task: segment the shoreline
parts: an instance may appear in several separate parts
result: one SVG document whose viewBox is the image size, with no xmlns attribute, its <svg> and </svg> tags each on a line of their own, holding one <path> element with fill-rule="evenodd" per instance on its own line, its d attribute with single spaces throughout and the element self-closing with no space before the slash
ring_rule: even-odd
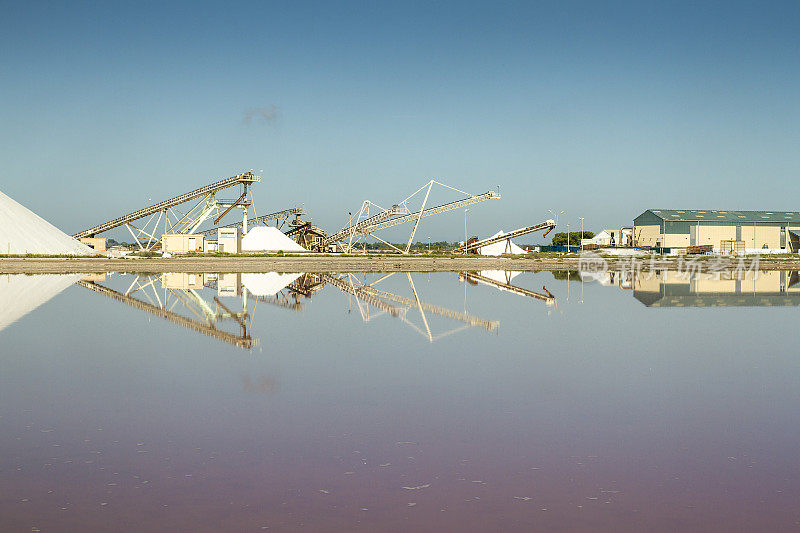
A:
<svg viewBox="0 0 800 533">
<path fill-rule="evenodd" d="M 660 258 L 605 258 L 557 257 L 415 256 L 352 256 L 265 256 L 141 258 L 0 258 L 0 274 L 98 273 L 109 272 L 185 272 L 189 273 L 306 272 L 444 272 L 498 270 L 529 272 L 538 271 L 574 271 L 590 263 L 593 268 L 582 268 L 586 270 L 602 271 L 631 269 L 644 270 L 675 270 L 691 268 L 699 272 L 741 269 L 776 270 L 800 270 L 800 257 L 776 258 L 751 258 L 699 256 L 681 260 L 677 257 Z"/>
</svg>

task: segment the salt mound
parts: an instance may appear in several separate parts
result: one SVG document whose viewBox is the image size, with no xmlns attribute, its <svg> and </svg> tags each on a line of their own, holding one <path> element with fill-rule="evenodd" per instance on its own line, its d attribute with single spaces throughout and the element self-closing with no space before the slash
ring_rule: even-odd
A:
<svg viewBox="0 0 800 533">
<path fill-rule="evenodd" d="M 21 255 L 29 253 L 47 255 L 97 255 L 96 251 L 68 235 L 9 197 L 0 191 L 0 254 L 12 254 Z"/>
<path fill-rule="evenodd" d="M 281 231 L 274 227 L 266 226 L 258 226 L 248 231 L 249 232 L 242 238 L 241 245 L 242 251 L 296 251 L 305 252 L 307 250 L 285 235 Z"/>
<path fill-rule="evenodd" d="M 297 273 L 278 274 L 274 271 L 269 273 L 246 273 L 242 274 L 242 282 L 249 292 L 257 296 L 273 296 L 300 277 L 303 274 Z"/>
<path fill-rule="evenodd" d="M 518 254 L 525 254 L 525 251 L 511 241 L 501 241 L 490 245 L 484 246 L 479 249 L 479 254 L 481 255 L 498 256 L 505 253 Z M 495 237 L 505 235 L 504 231 L 500 231 L 491 237 Z M 506 246 L 510 243 L 510 247 Z"/>
<path fill-rule="evenodd" d="M 32 311 L 79 280 L 83 275 L 79 274 L 61 275 L 52 274 L 31 276 L 23 274 L 0 276 L 0 330 L 2 330 L 25 315 Z"/>
</svg>

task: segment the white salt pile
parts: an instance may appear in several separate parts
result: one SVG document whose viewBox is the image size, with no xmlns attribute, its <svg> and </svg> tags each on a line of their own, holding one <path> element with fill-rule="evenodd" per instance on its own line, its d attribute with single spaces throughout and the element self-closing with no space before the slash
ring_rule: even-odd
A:
<svg viewBox="0 0 800 533">
<path fill-rule="evenodd" d="M 21 255 L 26 254 L 57 255 L 97 255 L 96 251 L 68 235 L 9 197 L 0 191 L 0 254 L 10 254 Z"/>
<path fill-rule="evenodd" d="M 290 273 L 282 274 L 272 272 L 268 273 L 246 273 L 242 274 L 242 282 L 249 292 L 256 296 L 272 296 L 278 293 L 282 289 L 299 278 L 303 274 L 297 273 Z"/>
<path fill-rule="evenodd" d="M 481 255 L 498 256 L 505 253 L 518 254 L 525 254 L 525 251 L 511 241 L 505 241 L 505 240 L 490 245 L 484 246 L 479 249 L 479 254 Z M 495 237 L 505 235 L 504 231 L 500 231 L 491 237 Z"/>
<path fill-rule="evenodd" d="M 82 275 L 78 274 L 60 275 L 52 274 L 31 276 L 22 274 L 0 276 L 0 331 L 46 302 L 80 279 Z"/>
<path fill-rule="evenodd" d="M 248 232 L 242 239 L 241 245 L 242 251 L 282 251 L 287 252 L 294 251 L 305 252 L 307 250 L 285 235 L 281 231 L 274 227 L 266 226 L 258 226 L 248 231 Z"/>
</svg>

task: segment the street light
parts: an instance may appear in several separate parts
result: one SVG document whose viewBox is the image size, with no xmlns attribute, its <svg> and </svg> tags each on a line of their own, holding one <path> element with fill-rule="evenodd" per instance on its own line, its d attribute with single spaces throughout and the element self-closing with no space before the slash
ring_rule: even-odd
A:
<svg viewBox="0 0 800 533">
<path fill-rule="evenodd" d="M 558 216 L 565 213 L 565 211 L 563 210 L 556 214 L 552 210 L 548 209 L 548 210 L 554 218 L 556 225 L 558 224 Z"/>
<path fill-rule="evenodd" d="M 465 245 L 465 249 L 466 251 L 467 239 L 467 212 L 470 210 L 467 208 L 465 208 L 464 213 L 464 227 L 465 237 L 464 241 Z"/>
<path fill-rule="evenodd" d="M 578 217 L 581 222 L 581 226 L 580 243 L 580 249 L 582 252 L 582 246 L 583 246 L 582 242 L 584 238 L 584 217 Z"/>
<path fill-rule="evenodd" d="M 567 228 L 567 253 L 569 253 L 570 238 L 569 227 L 570 229 L 570 224 L 568 223 L 566 224 Z"/>
</svg>

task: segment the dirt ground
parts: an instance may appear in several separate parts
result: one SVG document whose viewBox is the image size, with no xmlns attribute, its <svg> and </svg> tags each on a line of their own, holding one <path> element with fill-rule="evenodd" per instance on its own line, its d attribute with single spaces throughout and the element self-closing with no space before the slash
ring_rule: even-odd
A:
<svg viewBox="0 0 800 533">
<path fill-rule="evenodd" d="M 651 260 L 651 259 L 610 258 L 594 261 L 590 267 L 578 257 L 494 257 L 476 256 L 454 257 L 402 256 L 324 256 L 248 257 L 220 257 L 126 258 L 118 259 L 94 258 L 0 258 L 0 272 L 5 274 L 133 272 L 309 272 L 379 272 L 400 271 L 423 272 L 446 271 L 508 270 L 519 271 L 566 270 L 580 270 L 660 269 L 675 270 L 692 268 L 697 271 L 759 268 L 763 270 L 800 270 L 799 257 L 747 259 L 708 257 L 682 260 L 674 257 Z"/>
</svg>

